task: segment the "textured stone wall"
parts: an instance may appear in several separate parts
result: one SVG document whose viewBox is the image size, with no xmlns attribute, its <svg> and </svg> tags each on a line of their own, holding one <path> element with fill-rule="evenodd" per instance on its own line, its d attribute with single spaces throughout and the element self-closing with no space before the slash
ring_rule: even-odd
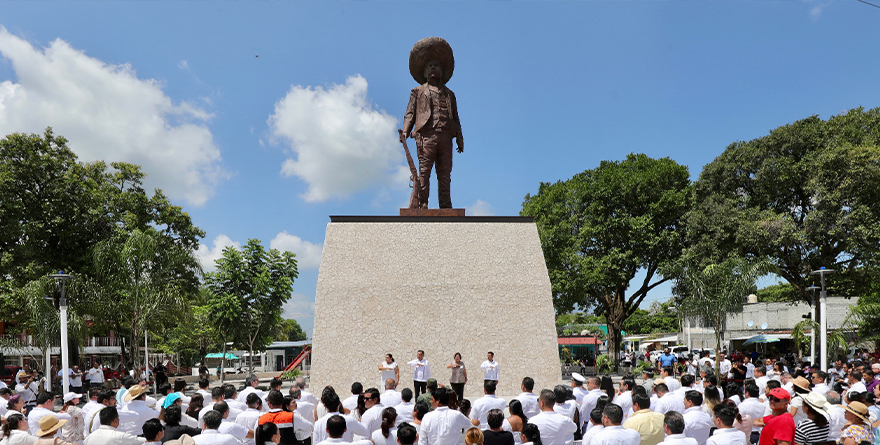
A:
<svg viewBox="0 0 880 445">
<path fill-rule="evenodd" d="M 519 394 L 522 377 L 529 376 L 535 379 L 537 388 L 554 386 L 560 379 L 551 289 L 536 226 L 528 218 L 511 218 L 498 223 L 482 217 L 454 218 L 457 222 L 332 222 L 328 225 L 317 287 L 310 387 L 317 395 L 325 385 L 333 385 L 340 394 L 347 395 L 352 381 L 361 381 L 366 387 L 379 386 L 379 365 L 386 353 L 392 353 L 400 368 L 401 387 L 412 387 L 412 369 L 404 363 L 415 358 L 417 349 L 423 349 L 431 365 L 431 375 L 447 385 L 451 374 L 446 366 L 459 351 L 468 369 L 469 382 L 465 390 L 469 399 L 482 394 L 483 374 L 478 365 L 486 359 L 486 351 L 493 351 L 501 367 L 498 396 Z"/>
</svg>

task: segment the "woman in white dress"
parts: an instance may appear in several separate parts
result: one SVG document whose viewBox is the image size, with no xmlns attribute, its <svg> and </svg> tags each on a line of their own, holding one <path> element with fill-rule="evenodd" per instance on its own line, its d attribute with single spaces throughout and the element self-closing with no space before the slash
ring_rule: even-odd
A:
<svg viewBox="0 0 880 445">
<path fill-rule="evenodd" d="M 395 383 L 399 383 L 399 369 L 391 353 L 385 355 L 385 361 L 379 365 L 379 369 L 381 372 L 379 388 L 381 392 L 384 392 L 385 382 L 388 378 L 394 379 Z"/>
<path fill-rule="evenodd" d="M 5 445 L 32 445 L 37 439 L 37 437 L 29 434 L 27 420 L 21 413 L 17 413 L 8 415 L 2 429 L 0 444 Z"/>
</svg>

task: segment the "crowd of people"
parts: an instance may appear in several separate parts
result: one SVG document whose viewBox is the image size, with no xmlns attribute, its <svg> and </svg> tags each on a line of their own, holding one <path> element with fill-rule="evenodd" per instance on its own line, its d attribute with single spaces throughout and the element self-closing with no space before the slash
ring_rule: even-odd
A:
<svg viewBox="0 0 880 445">
<path fill-rule="evenodd" d="M 879 445 L 880 362 L 836 362 L 833 369 L 790 368 L 784 363 L 752 364 L 750 358 L 735 357 L 733 364 L 722 352 L 717 376 L 710 357 L 697 357 L 678 373 L 667 350 L 652 368 L 645 369 L 640 376 L 626 375 L 616 383 L 608 376 L 585 377 L 574 372 L 570 385 L 558 385 L 535 392 L 535 381 L 529 377 L 522 378 L 520 394 L 507 400 L 496 394 L 500 366 L 490 352 L 483 364 L 482 396 L 471 401 L 462 396 L 468 373 L 459 353 L 446 367 L 451 371 L 448 388 L 430 376 L 430 365 L 421 351 L 408 365 L 413 367 L 413 388 L 398 389 L 401 374 L 390 353 L 378 368 L 384 382 L 379 389 L 355 381 L 344 395 L 327 385 L 318 396 L 306 391 L 307 383 L 301 376 L 287 392 L 281 392 L 282 380 L 272 379 L 267 392 L 259 389 L 259 378 L 248 374 L 243 390 L 229 383 L 211 388 L 208 379 L 200 379 L 197 392 L 187 393 L 184 379 L 160 385 L 155 398 L 147 395 L 146 381 L 126 378 L 118 391 L 95 387 L 84 394 L 68 392 L 57 409 L 55 395 L 36 389 L 33 400 L 24 400 L 32 379 L 24 374 L 15 389 L 0 388 L 0 416 L 3 420 L 0 445 L 23 444 L 132 444 L 265 445 L 269 444 L 314 445 L 348 444 L 363 445 L 640 445 Z M 743 369 L 742 380 L 734 369 Z"/>
</svg>

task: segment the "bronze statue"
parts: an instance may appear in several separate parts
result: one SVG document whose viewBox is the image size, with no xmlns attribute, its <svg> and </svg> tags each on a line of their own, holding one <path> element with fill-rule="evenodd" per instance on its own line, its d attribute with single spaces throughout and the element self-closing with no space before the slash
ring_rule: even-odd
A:
<svg viewBox="0 0 880 445">
<path fill-rule="evenodd" d="M 405 139 L 410 136 L 416 140 L 419 168 L 417 181 L 413 177 L 415 186 L 410 200 L 410 208 L 427 208 L 430 186 L 430 173 L 435 163 L 438 186 L 439 208 L 452 208 L 450 193 L 453 148 L 451 140 L 456 139 L 458 152 L 462 154 L 464 147 L 455 94 L 445 86 L 452 76 L 454 68 L 454 60 L 452 50 L 447 41 L 438 37 L 430 37 L 418 41 L 411 50 L 409 62 L 410 75 L 421 85 L 412 89 L 403 124 L 403 129 L 399 130 L 400 141 L 405 144 Z"/>
</svg>

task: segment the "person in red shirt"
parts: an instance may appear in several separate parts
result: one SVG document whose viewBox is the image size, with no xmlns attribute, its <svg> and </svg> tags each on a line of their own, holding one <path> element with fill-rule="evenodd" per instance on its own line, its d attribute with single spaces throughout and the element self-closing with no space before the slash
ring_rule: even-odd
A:
<svg viewBox="0 0 880 445">
<path fill-rule="evenodd" d="M 788 407 L 790 400 L 790 395 L 787 390 L 780 388 L 775 388 L 767 394 L 772 414 L 756 420 L 754 426 L 763 426 L 759 441 L 759 445 L 792 445 L 795 433 L 795 425 L 793 417 L 788 411 Z"/>
</svg>

